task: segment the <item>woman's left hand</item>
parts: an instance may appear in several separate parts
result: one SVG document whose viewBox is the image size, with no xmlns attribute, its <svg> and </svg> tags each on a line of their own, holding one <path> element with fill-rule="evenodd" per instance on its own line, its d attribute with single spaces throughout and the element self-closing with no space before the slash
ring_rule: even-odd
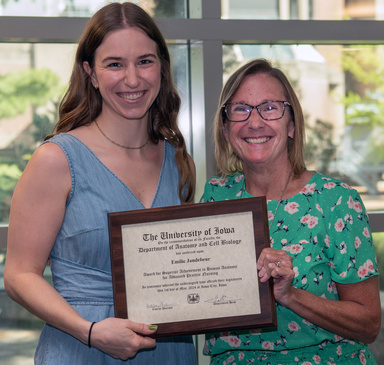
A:
<svg viewBox="0 0 384 365">
<path fill-rule="evenodd" d="M 289 293 L 295 274 L 293 270 L 292 257 L 284 251 L 270 248 L 263 249 L 257 262 L 257 268 L 259 272 L 259 277 L 261 282 L 266 282 L 272 277 L 274 282 L 273 289 L 275 299 L 279 302 L 284 303 L 284 299 Z"/>
</svg>

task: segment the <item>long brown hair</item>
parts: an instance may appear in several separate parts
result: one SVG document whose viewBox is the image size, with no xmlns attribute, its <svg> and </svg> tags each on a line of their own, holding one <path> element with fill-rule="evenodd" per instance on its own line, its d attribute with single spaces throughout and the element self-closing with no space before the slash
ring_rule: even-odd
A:
<svg viewBox="0 0 384 365">
<path fill-rule="evenodd" d="M 300 103 L 293 88 L 284 73 L 279 69 L 272 66 L 270 62 L 264 59 L 255 59 L 242 66 L 234 73 L 230 77 L 223 88 L 221 94 L 218 109 L 214 121 L 215 151 L 215 155 L 218 169 L 224 176 L 243 171 L 241 160 L 233 150 L 230 145 L 226 140 L 223 131 L 224 123 L 226 123 L 226 116 L 223 107 L 223 105 L 231 101 L 234 95 L 238 90 L 247 75 L 267 74 L 279 81 L 284 91 L 286 99 L 292 107 L 288 108 L 295 126 L 293 139 L 289 138 L 288 145 L 288 157 L 292 167 L 293 172 L 297 177 L 305 170 L 304 155 L 305 142 L 304 117 Z"/>
<path fill-rule="evenodd" d="M 92 86 L 91 77 L 82 67 L 85 60 L 93 69 L 95 51 L 109 32 L 130 27 L 136 27 L 142 30 L 156 43 L 158 55 L 161 63 L 161 85 L 159 93 L 149 110 L 148 133 L 153 143 L 157 143 L 161 140 L 167 140 L 176 147 L 176 162 L 179 170 L 180 178 L 178 192 L 182 203 L 190 202 L 194 199 L 195 183 L 195 178 L 192 167 L 189 162 L 185 141 L 177 125 L 177 118 L 181 101 L 174 85 L 172 77 L 169 52 L 164 38 L 154 21 L 141 7 L 129 2 L 123 3 L 110 3 L 96 12 L 87 25 L 79 41 L 74 64 L 68 88 L 59 106 L 59 119 L 52 134 L 48 135 L 45 139 L 46 140 L 57 134 L 70 131 L 78 127 L 92 123 L 100 114 L 102 109 L 102 98 L 99 91 Z"/>
</svg>

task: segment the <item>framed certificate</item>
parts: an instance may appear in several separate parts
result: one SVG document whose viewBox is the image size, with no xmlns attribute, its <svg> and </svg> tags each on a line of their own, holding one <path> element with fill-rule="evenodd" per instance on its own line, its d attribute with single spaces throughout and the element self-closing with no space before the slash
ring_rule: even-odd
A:
<svg viewBox="0 0 384 365">
<path fill-rule="evenodd" d="M 254 328 L 276 328 L 276 314 L 271 281 L 264 283 L 259 282 L 256 261 L 262 249 L 269 246 L 269 238 L 267 213 L 265 197 L 242 199 L 113 213 L 108 214 L 115 313 L 116 317 L 129 319 L 133 321 L 159 325 L 154 337 L 160 337 Z"/>
</svg>

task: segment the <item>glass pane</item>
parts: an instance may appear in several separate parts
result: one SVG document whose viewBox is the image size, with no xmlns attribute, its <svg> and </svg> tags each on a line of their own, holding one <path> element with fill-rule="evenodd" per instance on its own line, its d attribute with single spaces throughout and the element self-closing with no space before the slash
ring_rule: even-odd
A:
<svg viewBox="0 0 384 365">
<path fill-rule="evenodd" d="M 384 15 L 384 2 L 381 0 L 222 0 L 222 18 L 229 19 L 289 19 L 312 20 L 382 20 Z"/>
<path fill-rule="evenodd" d="M 51 132 L 57 117 L 57 106 L 69 80 L 76 45 L 70 44 L 0 44 L 0 222 L 8 222 L 10 203 L 15 185 L 31 154 L 47 134 Z M 169 48 L 172 60 L 174 78 L 182 99 L 182 110 L 179 121 L 180 128 L 184 134 L 188 148 L 190 146 L 189 105 L 187 73 L 187 53 L 188 49 L 185 44 L 170 44 Z"/>
<path fill-rule="evenodd" d="M 359 191 L 368 211 L 384 211 L 384 75 L 382 63 L 383 46 L 352 46 L 272 45 L 232 45 L 223 47 L 224 80 L 241 65 L 253 58 L 263 57 L 271 60 L 276 65 L 284 70 L 296 90 L 303 108 L 307 126 L 306 132 L 307 140 L 306 162 L 309 169 L 316 170 L 340 179 L 348 183 Z"/>
<path fill-rule="evenodd" d="M 72 44 L 0 44 L 0 222 L 8 223 L 10 204 L 14 188 L 30 156 L 46 135 L 51 132 L 57 117 L 57 108 L 59 100 L 63 94 L 70 76 L 76 45 Z M 0 244 L 0 363 L 5 365 L 26 364 L 33 364 L 33 357 L 38 339 L 43 323 L 9 298 L 4 289 L 3 275 L 6 251 L 2 241 Z M 170 44 L 169 48 L 172 60 L 174 80 L 182 99 L 182 106 L 179 121 L 180 128 L 184 135 L 188 148 L 191 143 L 189 101 L 188 91 L 189 83 L 187 76 L 188 64 L 188 46 L 184 44 Z M 48 266 L 45 274 L 47 281 L 52 280 Z"/>
<path fill-rule="evenodd" d="M 115 1 L 99 0 L 0 0 L 0 15 L 7 16 L 37 16 L 60 17 L 89 17 L 100 8 L 106 4 Z M 185 0 L 137 0 L 133 2 L 141 6 L 153 16 L 161 17 L 182 18 L 186 18 L 186 9 Z M 125 1 L 116 1 L 120 3 Z"/>
</svg>

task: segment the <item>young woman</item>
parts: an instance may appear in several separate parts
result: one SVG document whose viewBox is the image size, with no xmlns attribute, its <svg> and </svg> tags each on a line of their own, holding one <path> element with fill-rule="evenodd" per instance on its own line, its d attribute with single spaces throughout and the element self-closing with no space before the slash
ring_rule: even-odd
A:
<svg viewBox="0 0 384 365">
<path fill-rule="evenodd" d="M 80 40 L 69 88 L 60 106 L 58 123 L 53 134 L 37 149 L 27 166 L 15 190 L 11 211 L 5 275 L 5 284 L 8 295 L 47 323 L 42 332 L 35 357 L 35 364 L 116 364 L 128 359 L 128 364 L 196 364 L 195 348 L 190 336 L 169 338 L 157 341 L 147 336 L 155 333 L 155 326 L 114 318 L 107 213 L 173 205 L 192 202 L 195 183 L 194 165 L 187 153 L 183 137 L 176 124 L 180 101 L 172 82 L 169 53 L 163 37 L 151 17 L 139 7 L 131 3 L 112 3 L 99 10 L 91 19 Z M 51 266 L 53 287 L 44 280 L 43 272 L 48 260 Z"/>
</svg>

